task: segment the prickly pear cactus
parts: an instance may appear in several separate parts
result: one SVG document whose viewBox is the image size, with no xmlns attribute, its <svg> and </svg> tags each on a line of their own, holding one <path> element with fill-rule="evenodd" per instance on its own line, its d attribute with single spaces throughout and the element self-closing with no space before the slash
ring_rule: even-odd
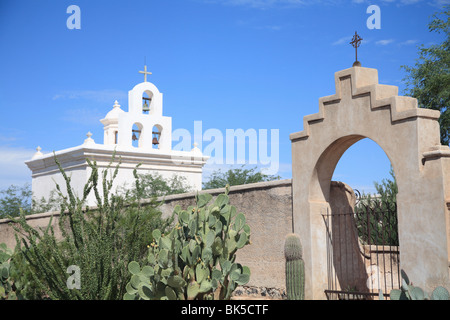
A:
<svg viewBox="0 0 450 320">
<path fill-rule="evenodd" d="M 201 194 L 196 196 L 196 204 L 183 211 L 179 206 L 175 207 L 174 212 L 177 217 L 177 223 L 168 234 L 163 235 L 158 229 L 152 232 L 153 241 L 149 246 L 148 265 L 142 267 L 136 262 L 130 262 L 128 268 L 132 276 L 123 299 L 172 299 L 188 300 L 199 299 L 230 299 L 231 295 L 238 285 L 245 285 L 250 279 L 250 269 L 235 262 L 237 250 L 242 248 L 250 242 L 250 229 L 246 222 L 245 214 L 237 213 L 235 206 L 229 205 L 228 188 L 227 192 L 218 196 L 212 204 L 208 205 L 212 198 L 211 194 Z"/>
<path fill-rule="evenodd" d="M 441 286 L 439 286 L 435 288 L 431 294 L 431 300 L 450 300 L 450 295 L 449 291 L 445 288 Z"/>
<path fill-rule="evenodd" d="M 441 286 L 436 287 L 430 295 L 419 287 L 414 286 L 410 283 L 409 279 L 404 270 L 401 270 L 402 280 L 402 284 L 400 289 L 395 289 L 391 290 L 390 295 L 391 300 L 450 300 L 450 295 L 447 289 Z"/>
<path fill-rule="evenodd" d="M 300 240 L 297 234 L 290 234 L 286 236 L 285 242 L 285 246 L 284 250 L 286 263 L 286 286 L 287 296 L 289 300 L 304 300 L 305 285 L 304 262 L 302 258 L 302 248 Z"/>
<path fill-rule="evenodd" d="M 6 245 L 5 243 L 1 243 L 0 246 L 0 300 L 13 300 L 17 299 L 16 295 L 12 287 L 12 283 L 10 277 L 10 265 L 9 261 L 13 253 Z"/>
</svg>

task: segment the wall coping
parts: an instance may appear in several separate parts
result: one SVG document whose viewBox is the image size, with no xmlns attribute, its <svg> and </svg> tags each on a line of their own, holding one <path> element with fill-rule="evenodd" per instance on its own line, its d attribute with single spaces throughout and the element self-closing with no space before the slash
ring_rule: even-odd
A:
<svg viewBox="0 0 450 320">
<path fill-rule="evenodd" d="M 292 179 L 285 179 L 283 180 L 279 180 L 260 182 L 255 183 L 232 186 L 229 189 L 229 194 L 236 193 L 243 191 L 247 191 L 261 189 L 265 189 L 274 188 L 282 186 L 292 186 Z M 207 193 L 215 195 L 216 194 L 220 194 L 225 192 L 225 188 L 218 188 L 214 189 L 209 189 L 179 194 L 164 196 L 157 197 L 156 201 L 162 201 L 163 203 L 167 201 L 171 201 L 183 199 L 193 198 L 197 193 L 202 194 Z M 60 211 L 51 211 L 49 212 L 39 213 L 25 216 L 25 220 L 31 220 L 47 218 L 51 217 L 60 216 Z M 8 218 L 3 218 L 5 219 L 0 219 L 0 225 L 9 223 L 14 221 Z M 145 199 L 141 201 L 141 204 L 147 204 L 151 202 L 151 199 Z M 91 210 L 95 210 L 98 206 L 86 206 Z"/>
<path fill-rule="evenodd" d="M 258 189 L 265 189 L 278 187 L 283 186 L 292 186 L 292 179 L 285 179 L 283 180 L 279 180 L 260 182 L 255 183 L 232 186 L 230 186 L 229 190 L 229 194 L 233 193 L 237 193 L 242 191 L 246 191 Z M 217 188 L 215 189 L 209 189 L 179 194 L 158 197 L 156 201 L 169 201 L 190 198 L 194 197 L 197 193 L 202 194 L 206 193 L 213 194 L 220 194 L 225 192 L 225 188 Z"/>
</svg>

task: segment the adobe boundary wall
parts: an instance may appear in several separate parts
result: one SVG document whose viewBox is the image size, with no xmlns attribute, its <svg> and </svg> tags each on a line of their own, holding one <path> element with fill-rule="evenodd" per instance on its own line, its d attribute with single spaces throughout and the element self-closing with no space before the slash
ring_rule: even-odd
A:
<svg viewBox="0 0 450 320">
<path fill-rule="evenodd" d="M 251 244 L 237 251 L 237 262 L 249 267 L 251 271 L 250 281 L 246 286 L 235 291 L 235 294 L 263 296 L 280 299 L 284 297 L 285 281 L 284 237 L 293 231 L 292 211 L 292 179 L 256 183 L 230 187 L 229 194 L 230 204 L 236 207 L 238 213 L 243 212 L 251 229 Z M 177 204 L 184 208 L 195 204 L 195 192 L 159 197 L 158 200 L 165 200 L 160 208 L 164 216 L 169 216 Z M 53 215 L 52 223 L 57 237 L 61 235 L 58 224 L 59 212 L 48 212 L 27 216 L 27 221 L 34 227 L 46 227 Z M 0 219 L 0 243 L 5 242 L 9 248 L 13 248 L 16 242 L 13 229 L 9 219 Z M 214 197 L 225 192 L 225 188 L 198 191 L 201 193 L 209 193 Z"/>
</svg>

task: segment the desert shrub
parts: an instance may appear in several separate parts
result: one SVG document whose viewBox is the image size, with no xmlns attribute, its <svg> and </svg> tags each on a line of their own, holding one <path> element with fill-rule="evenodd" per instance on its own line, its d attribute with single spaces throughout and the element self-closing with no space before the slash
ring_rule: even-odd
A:
<svg viewBox="0 0 450 320">
<path fill-rule="evenodd" d="M 91 169 L 91 174 L 85 186 L 81 199 L 75 196 L 68 178 L 55 156 L 55 160 L 66 183 L 67 194 L 63 193 L 59 185 L 56 186 L 61 200 L 61 212 L 58 224 L 62 235 L 61 239 L 56 239 L 52 218 L 46 228 L 34 228 L 29 225 L 23 212 L 18 218 L 12 218 L 18 242 L 17 250 L 18 254 L 17 260 L 23 271 L 21 277 L 23 282 L 33 283 L 26 293 L 28 298 L 73 299 L 97 300 L 104 299 L 121 299 L 126 291 L 126 285 L 130 278 L 127 268 L 129 261 L 141 261 L 145 258 L 146 246 L 151 240 L 152 231 L 156 228 L 165 230 L 171 221 L 163 219 L 154 198 L 143 204 L 139 196 L 142 192 L 136 170 L 134 170 L 136 192 L 134 197 L 126 197 L 112 192 L 113 181 L 117 175 L 120 163 L 115 168 L 111 168 L 112 163 L 100 175 L 96 162 L 87 161 Z M 97 207 L 93 210 L 86 209 L 85 202 L 92 191 L 97 199 Z"/>
</svg>

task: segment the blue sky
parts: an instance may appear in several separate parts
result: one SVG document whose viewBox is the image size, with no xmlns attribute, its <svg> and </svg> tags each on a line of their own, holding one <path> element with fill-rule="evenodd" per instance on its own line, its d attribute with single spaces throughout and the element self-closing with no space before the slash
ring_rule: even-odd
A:
<svg viewBox="0 0 450 320">
<path fill-rule="evenodd" d="M 443 36 L 427 31 L 431 16 L 450 0 L 313 1 L 303 0 L 142 0 L 124 1 L 42 0 L 38 1 L 0 0 L 0 153 L 0 188 L 31 181 L 31 173 L 23 162 L 30 159 L 39 144 L 45 153 L 82 144 L 89 130 L 98 144 L 103 142 L 103 128 L 99 120 L 105 116 L 116 100 L 126 109 L 127 92 L 144 79 L 137 71 L 143 70 L 144 58 L 152 75 L 148 78 L 164 93 L 164 115 L 173 117 L 173 129 L 184 128 L 194 132 L 194 121 L 202 121 L 203 131 L 213 127 L 225 133 L 226 129 L 279 129 L 279 176 L 291 178 L 291 146 L 288 134 L 302 130 L 302 116 L 318 112 L 318 97 L 334 94 L 334 72 L 351 67 L 354 60 L 354 50 L 348 43 L 356 30 L 364 39 L 357 55 L 363 66 L 378 69 L 380 83 L 399 86 L 400 94 L 404 90 L 402 65 L 413 65 L 417 56 L 417 45 L 439 43 Z M 373 191 L 373 182 L 389 176 L 389 160 L 375 143 L 365 139 L 351 147 L 344 155 L 335 171 L 335 179 L 343 181 L 360 190 Z M 81 29 L 68 30 L 66 8 L 73 4 L 81 8 Z M 372 3 L 381 8 L 381 29 L 367 29 L 366 22 L 370 15 L 365 12 Z M 206 165 L 205 172 L 219 167 Z"/>
</svg>

